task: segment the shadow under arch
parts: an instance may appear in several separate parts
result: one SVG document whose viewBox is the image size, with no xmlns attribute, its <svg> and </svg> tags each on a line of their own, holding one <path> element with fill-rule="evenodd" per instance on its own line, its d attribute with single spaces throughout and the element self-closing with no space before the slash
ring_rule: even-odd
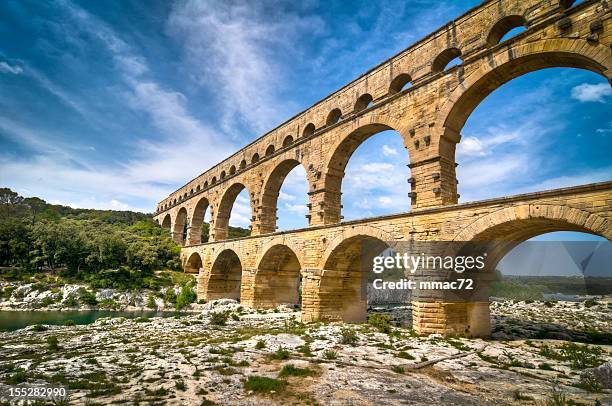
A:
<svg viewBox="0 0 612 406">
<path fill-rule="evenodd" d="M 351 132 L 339 142 L 336 146 L 332 148 L 332 153 L 329 157 L 326 165 L 324 183 L 325 203 L 323 208 L 326 223 L 335 223 L 341 220 L 341 194 L 342 183 L 347 165 L 352 155 L 364 141 L 380 132 L 390 130 L 395 131 L 403 138 L 400 130 L 387 124 L 379 123 L 374 123 L 361 126 Z M 403 139 L 402 142 L 408 152 L 407 157 L 407 164 L 410 160 L 410 151 Z"/>
<path fill-rule="evenodd" d="M 184 271 L 187 273 L 199 273 L 201 268 L 203 267 L 202 262 L 202 260 L 200 254 L 196 252 L 195 252 L 190 255 L 185 263 L 184 267 Z"/>
<path fill-rule="evenodd" d="M 360 323 L 365 321 L 367 317 L 367 279 L 371 266 L 373 258 L 389 248 L 387 241 L 380 239 L 383 234 L 373 235 L 355 233 L 338 243 L 332 243 L 323 260 L 317 299 L 320 303 L 318 309 L 302 309 L 303 316 L 306 312 L 306 318 L 325 320 L 339 320 L 351 323 Z M 314 314 L 315 310 L 319 314 Z"/>
<path fill-rule="evenodd" d="M 188 218 L 188 214 L 186 208 L 182 206 L 179 210 L 177 214 L 172 228 L 173 240 L 179 244 L 183 246 L 185 245 L 187 234 Z"/>
<path fill-rule="evenodd" d="M 198 287 L 198 299 L 213 300 L 224 298 L 240 300 L 242 275 L 242 264 L 238 255 L 234 250 L 227 248 L 218 253 L 214 260 L 209 274 L 202 277 L 199 282 Z"/>
<path fill-rule="evenodd" d="M 171 228 L 171 224 L 172 222 L 171 217 L 169 213 L 167 213 L 164 217 L 161 223 L 161 227 L 168 230 L 168 232 Z"/>
<path fill-rule="evenodd" d="M 291 248 L 286 245 L 280 244 L 274 244 L 267 249 L 263 254 L 257 265 L 253 285 L 251 306 L 258 308 L 274 308 L 281 304 L 293 306 L 300 304 L 301 271 L 302 267 L 297 255 Z"/>
<path fill-rule="evenodd" d="M 264 182 L 261 199 L 261 205 L 259 231 L 260 234 L 271 233 L 275 232 L 277 228 L 277 222 L 278 200 L 281 188 L 286 178 L 292 170 L 301 164 L 297 159 L 285 159 L 277 165 L 268 175 Z M 312 190 L 310 186 L 310 181 L 307 175 L 308 190 Z M 303 169 L 308 173 L 305 168 Z"/>
<path fill-rule="evenodd" d="M 214 223 L 214 236 L 213 234 L 214 241 L 220 241 L 228 238 L 229 234 L 229 221 L 231 213 L 237 197 L 243 190 L 247 189 L 243 183 L 234 183 L 225 190 L 218 206 Z M 254 215 L 252 200 L 249 193 L 249 205 L 251 208 L 251 214 Z"/>
</svg>

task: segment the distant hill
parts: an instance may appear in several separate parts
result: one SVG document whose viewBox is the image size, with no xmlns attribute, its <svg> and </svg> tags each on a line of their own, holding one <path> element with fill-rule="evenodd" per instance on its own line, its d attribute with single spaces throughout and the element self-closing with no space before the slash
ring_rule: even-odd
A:
<svg viewBox="0 0 612 406">
<path fill-rule="evenodd" d="M 97 220 L 105 223 L 112 224 L 118 223 L 128 225 L 132 225 L 140 221 L 153 221 L 153 217 L 151 213 L 146 213 L 124 210 L 107 210 L 74 208 L 67 206 L 47 203 L 46 201 L 37 197 L 22 197 L 17 193 L 8 188 L 0 188 L 0 220 L 14 219 L 27 220 L 34 222 L 38 220 L 57 220 L 63 218 L 82 220 Z M 236 238 L 250 235 L 250 230 L 245 228 L 229 226 L 229 238 Z M 203 241 L 207 241 L 208 237 L 208 222 L 203 225 Z"/>
</svg>

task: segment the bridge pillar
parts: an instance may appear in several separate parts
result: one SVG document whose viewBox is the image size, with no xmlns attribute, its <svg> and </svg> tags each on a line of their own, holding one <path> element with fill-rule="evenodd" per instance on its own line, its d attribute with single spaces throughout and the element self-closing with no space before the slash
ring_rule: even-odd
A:
<svg viewBox="0 0 612 406">
<path fill-rule="evenodd" d="M 324 188 L 309 192 L 309 212 L 307 216 L 309 220 L 309 225 L 312 226 L 338 223 L 342 220 L 341 213 L 341 192 L 338 190 L 331 190 Z"/>
<path fill-rule="evenodd" d="M 473 281 L 472 289 L 451 290 L 437 289 L 418 289 L 412 291 L 412 317 L 413 329 L 419 334 L 430 334 L 435 333 L 447 335 L 454 334 L 472 337 L 483 337 L 491 334 L 489 303 L 490 284 L 494 273 L 489 271 L 484 272 L 459 274 L 452 271 L 430 270 L 420 272 L 414 279 L 417 284 L 431 282 L 451 282 L 460 279 L 469 279 Z"/>
<path fill-rule="evenodd" d="M 411 205 L 412 209 L 440 206 L 458 203 L 457 184 L 455 166 L 455 162 L 441 156 L 437 156 L 409 164 L 411 171 L 411 190 L 414 194 L 411 197 Z"/>
<path fill-rule="evenodd" d="M 302 273 L 302 313 L 301 318 L 303 322 L 311 322 L 320 320 L 333 321 L 343 321 L 351 323 L 358 323 L 365 322 L 367 318 L 367 302 L 361 294 L 362 284 L 361 279 L 358 274 L 346 272 L 314 269 L 305 269 Z M 325 283 L 321 283 L 323 278 L 326 278 Z"/>
<path fill-rule="evenodd" d="M 217 274 L 205 269 L 201 268 L 197 278 L 197 299 L 208 301 L 224 298 L 239 300 L 241 293 L 241 285 L 240 276 L 236 277 L 237 276 L 230 272 L 224 272 Z"/>
<path fill-rule="evenodd" d="M 180 245 L 183 245 L 184 241 L 183 240 L 183 233 L 181 232 L 171 232 L 171 237 L 173 241 Z"/>
</svg>

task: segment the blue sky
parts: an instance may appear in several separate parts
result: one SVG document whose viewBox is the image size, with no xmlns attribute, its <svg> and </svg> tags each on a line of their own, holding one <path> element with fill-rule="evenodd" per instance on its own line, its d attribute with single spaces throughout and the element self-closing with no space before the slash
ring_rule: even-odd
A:
<svg viewBox="0 0 612 406">
<path fill-rule="evenodd" d="M 40 196 L 48 201 L 82 207 L 152 211 L 161 198 L 236 150 L 479 2 L 475 1 L 396 1 L 306 2 L 106 1 L 6 1 L 0 3 L 0 110 L 0 183 L 28 196 Z M 550 69 L 526 75 L 503 86 L 480 105 L 465 125 L 457 156 L 461 201 L 472 200 L 612 179 L 612 125 L 610 111 L 612 93 L 606 81 L 594 73 L 571 69 Z M 397 134 L 390 131 L 367 140 L 350 160 L 343 186 L 344 217 L 351 219 L 408 210 L 408 157 Z M 288 178 L 279 199 L 279 227 L 283 229 L 305 226 L 307 195 L 304 173 L 298 167 Z M 234 225 L 247 225 L 250 214 L 245 195 L 238 197 L 230 222 Z"/>
</svg>

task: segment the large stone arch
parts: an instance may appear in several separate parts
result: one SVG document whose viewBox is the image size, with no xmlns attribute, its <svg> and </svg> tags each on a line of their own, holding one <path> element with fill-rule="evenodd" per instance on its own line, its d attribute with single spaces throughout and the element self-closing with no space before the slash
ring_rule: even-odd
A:
<svg viewBox="0 0 612 406">
<path fill-rule="evenodd" d="M 270 240 L 263 244 L 256 258 L 255 263 L 256 267 L 260 264 L 265 254 L 273 247 L 279 245 L 283 245 L 288 247 L 296 256 L 300 264 L 305 265 L 305 260 L 304 256 L 303 247 L 296 243 L 293 239 L 287 238 L 283 235 L 279 235 Z"/>
<path fill-rule="evenodd" d="M 259 234 L 272 233 L 276 231 L 276 225 L 278 205 L 278 199 L 280 191 L 286 177 L 293 169 L 303 164 L 295 158 L 288 158 L 279 162 L 268 174 L 263 184 L 260 201 L 261 206 L 260 211 Z M 304 167 L 308 184 L 308 189 L 312 190 L 311 185 L 311 181 L 308 177 L 308 171 Z"/>
<path fill-rule="evenodd" d="M 296 252 L 288 246 L 281 243 L 277 244 L 269 245 L 258 260 L 252 285 L 252 298 L 250 306 L 260 308 L 273 308 L 281 304 L 290 305 L 296 305 L 300 303 L 300 296 L 299 291 L 301 283 L 301 276 L 302 266 Z"/>
<path fill-rule="evenodd" d="M 215 214 L 214 227 L 214 232 L 210 239 L 216 241 L 227 239 L 229 234 L 229 221 L 232 209 L 235 203 L 236 198 L 244 189 L 248 189 L 244 183 L 236 182 L 227 188 L 223 193 L 219 203 Z M 252 218 L 254 214 L 251 196 L 249 194 L 249 203 L 251 210 Z"/>
<path fill-rule="evenodd" d="M 499 209 L 478 218 L 458 232 L 453 238 L 449 254 L 462 255 L 467 253 L 461 250 L 471 247 L 473 242 L 484 243 L 485 247 L 476 247 L 480 255 L 482 248 L 486 248 L 486 255 L 484 273 L 469 275 L 474 279 L 478 293 L 474 298 L 457 301 L 444 296 L 434 299 L 418 299 L 412 303 L 414 328 L 421 333 L 427 333 L 449 329 L 449 331 L 461 332 L 473 336 L 485 336 L 490 334 L 490 320 L 489 303 L 487 298 L 491 273 L 506 254 L 519 244 L 530 238 L 544 233 L 558 231 L 577 231 L 599 235 L 612 240 L 612 224 L 605 217 L 571 206 L 552 204 L 525 203 Z M 433 318 L 437 318 L 437 323 L 427 323 Z"/>
<path fill-rule="evenodd" d="M 359 126 L 337 141 L 331 148 L 325 162 L 323 185 L 325 193 L 322 212 L 326 220 L 325 223 L 332 223 L 341 221 L 341 189 L 346 167 L 352 155 L 363 142 L 372 136 L 383 131 L 391 130 L 399 132 L 408 153 L 407 165 L 410 160 L 410 154 L 411 146 L 406 141 L 406 137 L 399 122 L 395 120 L 379 120 L 382 116 L 376 116 L 377 121 Z"/>
<path fill-rule="evenodd" d="M 463 229 L 452 240 L 456 242 L 469 242 L 473 241 L 486 242 L 492 242 L 488 259 L 488 268 L 494 269 L 498 262 L 513 248 L 524 241 L 541 234 L 558 231 L 574 231 L 588 233 L 601 236 L 612 241 L 612 223 L 607 219 L 597 214 L 569 206 L 546 204 L 523 204 L 498 210 L 476 220 Z"/>
<path fill-rule="evenodd" d="M 602 75 L 608 79 L 612 79 L 612 55 L 609 48 L 601 44 L 594 44 L 581 39 L 547 39 L 539 41 L 502 46 L 503 52 L 494 47 L 491 51 L 491 56 L 481 63 L 476 71 L 465 77 L 464 81 L 447 97 L 445 102 L 438 111 L 435 122 L 441 127 L 438 133 L 452 142 L 458 142 L 460 132 L 468 118 L 474 110 L 489 94 L 511 80 L 528 73 L 547 68 L 560 67 L 580 68 L 589 70 Z M 443 153 L 447 148 L 441 141 L 438 152 Z"/>
<path fill-rule="evenodd" d="M 389 247 L 388 243 L 390 236 L 386 233 L 372 227 L 354 231 L 338 237 L 330 244 L 323 258 L 320 274 L 316 276 L 317 282 L 305 284 L 305 289 L 316 290 L 316 292 L 304 292 L 305 299 L 302 310 L 305 320 L 341 320 L 347 322 L 365 322 L 367 313 L 367 288 L 366 284 L 368 275 L 367 269 L 373 257 L 379 254 Z"/>
<path fill-rule="evenodd" d="M 206 210 L 210 207 L 210 203 L 208 197 L 201 197 L 193 208 L 191 214 L 191 220 L 188 235 L 187 241 L 189 245 L 199 244 L 203 242 L 202 239 L 202 229 Z"/>
<path fill-rule="evenodd" d="M 175 217 L 174 221 L 172 225 L 172 234 L 174 241 L 181 245 L 185 245 L 187 228 L 189 223 L 188 214 L 186 207 L 181 207 L 178 211 Z"/>
<path fill-rule="evenodd" d="M 211 300 L 226 298 L 240 300 L 241 283 L 243 266 L 238 253 L 234 250 L 230 248 L 225 248 L 219 250 L 212 261 L 210 271 L 201 275 L 198 285 L 198 299 Z"/>
</svg>

